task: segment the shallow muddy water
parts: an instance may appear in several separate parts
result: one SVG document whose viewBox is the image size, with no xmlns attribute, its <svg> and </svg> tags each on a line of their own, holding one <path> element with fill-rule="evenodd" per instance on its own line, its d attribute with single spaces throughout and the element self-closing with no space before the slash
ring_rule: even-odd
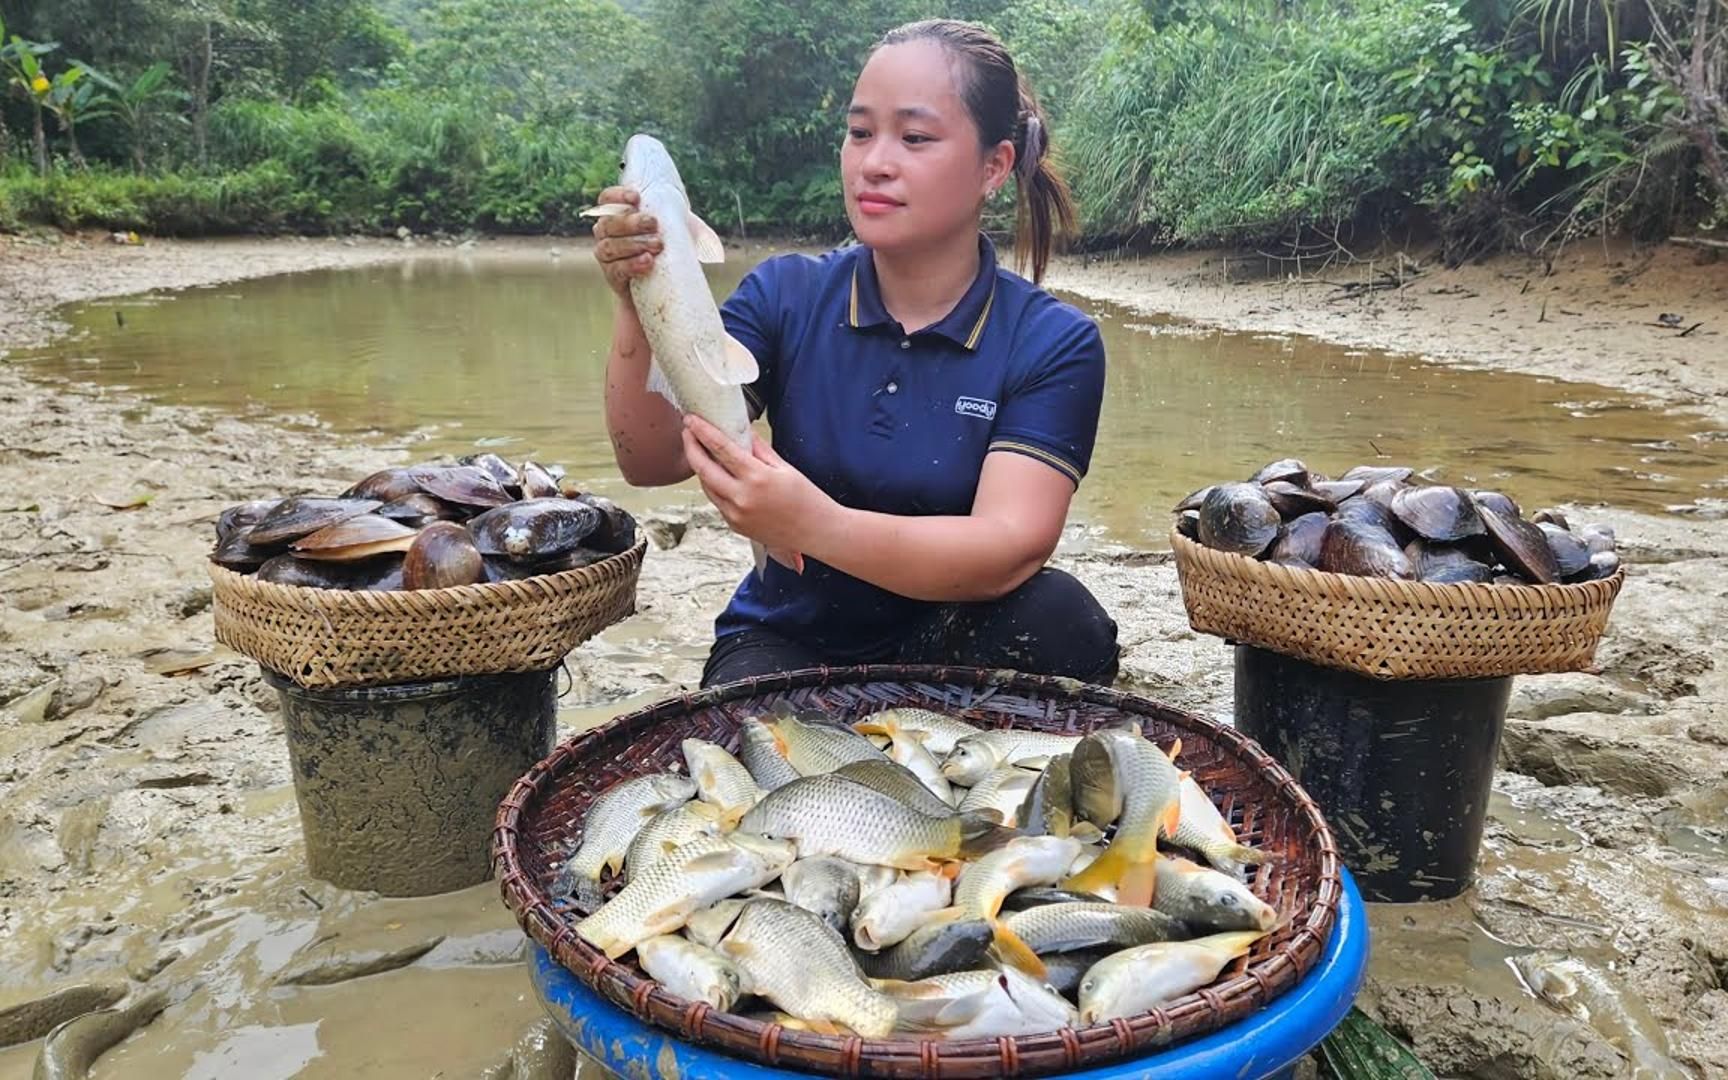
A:
<svg viewBox="0 0 1728 1080">
<path fill-rule="evenodd" d="M 701 496 L 690 483 L 682 493 L 620 491 L 600 410 L 612 304 L 585 250 L 564 253 L 440 256 L 360 269 L 320 271 L 76 306 L 65 313 L 75 332 L 48 349 L 16 355 L 44 373 L 130 387 L 166 401 L 293 417 L 315 416 L 338 432 L 425 435 L 414 451 L 468 453 L 482 448 L 564 464 L 584 484 L 619 496 L 635 510 Z M 1528 506 L 1581 501 L 1656 512 L 1707 495 L 1728 477 L 1728 443 L 1690 419 L 1648 408 L 1631 396 L 1605 388 L 1445 366 L 1292 338 L 1228 333 L 1130 315 L 1118 307 L 1067 297 L 1098 318 L 1108 341 L 1109 384 L 1092 471 L 1077 498 L 1075 518 L 1118 544 L 1163 546 L 1169 518 L 1161 511 L 1196 486 L 1245 475 L 1267 460 L 1293 454 L 1332 474 L 1379 456 L 1419 468 L 1446 466 L 1434 478 L 1506 490 Z M 724 297 L 763 251 L 712 268 L 711 284 Z"/>
</svg>

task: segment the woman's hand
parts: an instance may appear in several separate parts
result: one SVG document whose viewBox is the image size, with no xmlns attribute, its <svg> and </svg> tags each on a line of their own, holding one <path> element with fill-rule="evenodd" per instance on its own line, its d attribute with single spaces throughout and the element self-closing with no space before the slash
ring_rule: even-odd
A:
<svg viewBox="0 0 1728 1080">
<path fill-rule="evenodd" d="M 663 246 L 657 234 L 657 221 L 651 216 L 631 209 L 599 217 L 592 230 L 595 237 L 594 256 L 599 263 L 609 286 L 626 304 L 631 302 L 628 284 L 632 277 L 644 275 L 651 269 L 654 256 Z M 633 208 L 639 206 L 639 195 L 633 188 L 614 186 L 604 190 L 599 197 L 598 204 Z"/>
<path fill-rule="evenodd" d="M 708 497 L 734 531 L 776 552 L 804 552 L 821 545 L 810 543 L 832 524 L 841 507 L 804 475 L 779 456 L 764 440 L 754 434 L 752 452 L 747 453 L 735 445 L 718 429 L 696 415 L 686 415 L 682 434 L 685 456 Z"/>
</svg>

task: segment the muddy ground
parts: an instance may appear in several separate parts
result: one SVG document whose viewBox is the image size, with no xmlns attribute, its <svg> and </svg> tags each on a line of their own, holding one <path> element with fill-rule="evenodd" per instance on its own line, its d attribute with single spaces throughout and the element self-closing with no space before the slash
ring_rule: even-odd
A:
<svg viewBox="0 0 1728 1080">
<path fill-rule="evenodd" d="M 277 704 L 250 661 L 214 645 L 204 554 L 215 513 L 239 499 L 344 486 L 367 471 L 417 457 L 411 437 L 339 441 L 308 418 L 237 417 L 140 401 L 123 391 L 30 381 L 0 362 L 0 1080 L 29 1076 L 53 1021 L 120 1002 L 140 1030 L 96 1063 L 99 1076 L 473 1076 L 512 1058 L 515 1075 L 567 1073 L 569 1061 L 533 1049 L 538 1011 L 520 961 L 522 941 L 491 883 L 435 898 L 395 901 L 333 888 L 307 876 Z M 1728 523 L 1705 512 L 1656 518 L 1591 507 L 1578 515 L 1614 524 L 1633 569 L 1598 657 L 1600 673 L 1517 679 L 1478 888 L 1452 903 L 1374 909 L 1375 959 L 1361 1004 L 1396 1030 L 1442 1075 L 1493 1077 L 1619 1076 L 1628 1027 L 1649 1029 L 1695 1075 L 1728 1077 L 1728 668 L 1718 662 L 1728 630 Z M 1157 262 L 1062 267 L 1059 285 L 1232 325 L 1300 330 L 1416 352 L 1445 337 L 1459 360 L 1525 367 L 1527 332 L 1496 307 L 1523 309 L 1522 260 L 1433 275 L 1393 300 L 1328 305 L 1310 287 L 1262 282 L 1208 286 L 1202 255 Z M 638 613 L 572 653 L 561 734 L 696 684 L 714 613 L 747 564 L 746 546 L 707 514 L 671 509 L 643 570 Z M 0 237 L 0 348 L 52 333 L 51 306 L 62 301 L 400 256 L 399 244 L 327 241 L 23 245 Z M 1671 250 L 1653 256 L 1660 288 L 1641 294 L 1634 275 L 1617 301 L 1639 315 L 1681 308 L 1706 324 L 1686 339 L 1603 315 L 1600 329 L 1556 338 L 1577 348 L 1564 373 L 1654 392 L 1712 412 L 1723 407 L 1727 271 Z M 1231 706 L 1230 656 L 1223 643 L 1187 629 L 1173 567 L 1161 552 L 1089 548 L 1057 559 L 1091 586 L 1122 625 L 1124 687 L 1225 720 Z M 1583 960 L 1623 996 L 1586 1020 L 1563 1015 L 1526 992 L 1507 960 L 1525 955 Z M 1537 286 L 1583 290 L 1607 269 L 1559 263 Z"/>
</svg>

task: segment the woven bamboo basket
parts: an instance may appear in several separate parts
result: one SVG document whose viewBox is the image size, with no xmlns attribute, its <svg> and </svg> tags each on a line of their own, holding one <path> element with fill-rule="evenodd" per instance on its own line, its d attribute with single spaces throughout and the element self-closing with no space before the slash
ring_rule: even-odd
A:
<svg viewBox="0 0 1728 1080">
<path fill-rule="evenodd" d="M 518 580 L 426 590 L 354 591 L 310 588 L 263 582 L 209 562 L 217 640 L 306 688 L 387 684 L 453 676 L 551 670 L 571 649 L 634 611 L 636 587 L 647 544 L 642 539 L 629 551 L 580 568 Z"/>
<path fill-rule="evenodd" d="M 1588 669 L 1624 579 L 1624 568 L 1607 579 L 1573 584 L 1535 585 L 1438 584 L 1365 577 L 1287 567 L 1205 547 L 1172 530 L 1171 539 L 1191 628 L 1321 665 L 1384 680 L 1482 678 Z"/>
<path fill-rule="evenodd" d="M 1070 680 L 978 669 L 886 666 L 813 669 L 745 680 L 652 705 L 570 739 L 518 781 L 499 806 L 492 853 L 504 901 L 528 934 L 585 984 L 640 1019 L 686 1040 L 765 1065 L 839 1076 L 945 1078 L 1048 1075 L 1135 1058 L 1245 1018 L 1297 983 L 1321 955 L 1342 901 L 1339 853 L 1318 808 L 1287 772 L 1253 742 L 1233 730 L 1142 698 Z M 897 705 L 941 710 L 983 727 L 1023 727 L 1077 735 L 1131 716 L 1161 746 L 1180 736 L 1182 759 L 1247 844 L 1273 852 L 1276 859 L 1251 871 L 1250 886 L 1280 914 L 1280 926 L 1206 988 L 1138 1016 L 1029 1036 L 949 1041 L 910 1037 L 883 1040 L 829 1036 L 764 1023 L 671 994 L 630 962 L 612 961 L 573 932 L 586 911 L 572 901 L 553 901 L 547 892 L 561 865 L 581 839 L 586 810 L 596 796 L 617 782 L 654 771 L 682 768 L 681 740 L 704 738 L 737 752 L 742 718 L 765 711 L 778 700 L 847 720 Z"/>
</svg>

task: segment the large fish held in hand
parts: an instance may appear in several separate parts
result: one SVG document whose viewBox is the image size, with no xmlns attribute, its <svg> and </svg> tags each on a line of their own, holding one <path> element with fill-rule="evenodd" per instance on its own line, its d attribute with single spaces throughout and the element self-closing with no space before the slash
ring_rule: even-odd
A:
<svg viewBox="0 0 1728 1080">
<path fill-rule="evenodd" d="M 634 305 L 653 354 L 647 388 L 663 396 L 682 412 L 697 414 L 721 430 L 746 454 L 753 452 L 750 418 L 742 387 L 758 379 L 759 366 L 748 348 L 727 333 L 700 264 L 724 262 L 724 248 L 718 234 L 693 211 L 678 169 L 661 141 L 639 132 L 626 142 L 620 183 L 638 192 L 640 211 L 654 218 L 662 246 L 647 274 L 631 277 L 629 284 Z M 583 211 L 583 216 L 604 217 L 633 212 L 630 206 L 608 203 Z M 774 560 L 802 574 L 802 555 L 775 551 Z M 764 572 L 768 553 L 759 542 L 751 541 L 757 574 Z"/>
</svg>

